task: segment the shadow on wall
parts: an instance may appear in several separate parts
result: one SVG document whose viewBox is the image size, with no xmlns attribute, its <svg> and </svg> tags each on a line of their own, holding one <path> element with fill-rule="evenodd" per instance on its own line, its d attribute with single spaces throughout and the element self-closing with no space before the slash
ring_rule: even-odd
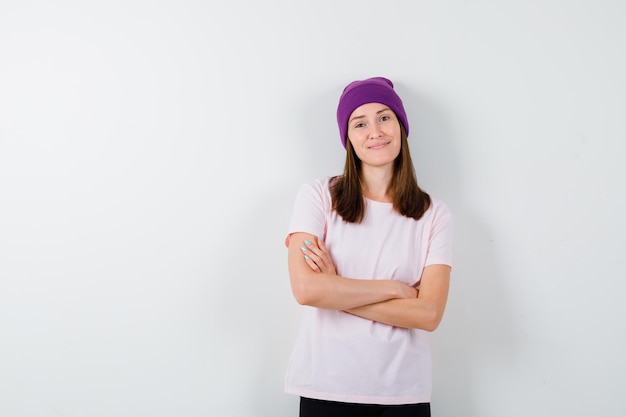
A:
<svg viewBox="0 0 626 417">
<path fill-rule="evenodd" d="M 431 335 L 431 345 L 433 353 L 433 411 L 438 415 L 462 415 L 466 417 L 479 416 L 474 398 L 480 396 L 481 379 L 488 378 L 492 371 L 499 373 L 512 363 L 515 355 L 514 334 L 514 324 L 507 294 L 496 256 L 489 221 L 480 214 L 480 207 L 472 207 L 468 202 L 472 190 L 463 188 L 463 173 L 460 168 L 459 150 L 464 133 L 455 131 L 453 124 L 435 101 L 415 91 L 405 93 L 401 84 L 398 88 L 403 97 L 411 125 L 409 141 L 419 182 L 425 190 L 448 204 L 454 215 L 455 226 L 453 271 L 449 299 L 444 319 L 437 331 Z"/>
</svg>

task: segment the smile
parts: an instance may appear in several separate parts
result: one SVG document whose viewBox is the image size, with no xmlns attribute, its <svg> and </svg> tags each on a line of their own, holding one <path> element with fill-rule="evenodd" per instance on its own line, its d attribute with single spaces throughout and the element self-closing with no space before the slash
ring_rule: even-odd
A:
<svg viewBox="0 0 626 417">
<path fill-rule="evenodd" d="M 382 142 L 368 147 L 368 149 L 374 150 L 378 150 L 383 148 L 387 146 L 390 142 Z"/>
</svg>

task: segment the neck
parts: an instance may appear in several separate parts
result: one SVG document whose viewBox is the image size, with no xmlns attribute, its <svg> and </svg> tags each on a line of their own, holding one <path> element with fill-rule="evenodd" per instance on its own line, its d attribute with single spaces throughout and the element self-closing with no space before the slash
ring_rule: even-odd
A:
<svg viewBox="0 0 626 417">
<path fill-rule="evenodd" d="M 361 173 L 361 177 L 362 191 L 365 197 L 371 200 L 382 202 L 392 202 L 392 199 L 388 192 L 389 185 L 393 174 L 392 168 L 386 167 L 369 167 L 369 169 L 363 169 Z"/>
</svg>

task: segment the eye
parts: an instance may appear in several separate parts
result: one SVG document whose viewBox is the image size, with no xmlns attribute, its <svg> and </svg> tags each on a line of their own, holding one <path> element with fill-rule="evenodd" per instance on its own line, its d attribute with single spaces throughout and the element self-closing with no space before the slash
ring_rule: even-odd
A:
<svg viewBox="0 0 626 417">
<path fill-rule="evenodd" d="M 365 126 L 366 125 L 362 122 L 359 122 L 355 124 L 354 127 L 355 128 L 361 128 Z"/>
<path fill-rule="evenodd" d="M 392 115 L 390 114 L 383 114 L 382 116 L 381 114 L 380 121 L 387 121 L 392 120 Z"/>
</svg>

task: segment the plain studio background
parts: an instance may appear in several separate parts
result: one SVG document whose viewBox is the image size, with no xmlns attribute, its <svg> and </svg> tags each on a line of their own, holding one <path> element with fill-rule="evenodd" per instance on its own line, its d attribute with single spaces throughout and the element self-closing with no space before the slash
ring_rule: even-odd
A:
<svg viewBox="0 0 626 417">
<path fill-rule="evenodd" d="M 393 80 L 406 105 L 411 125 L 410 141 L 420 182 L 427 191 L 449 203 L 456 220 L 455 263 L 448 309 L 441 327 L 431 337 L 434 354 L 434 415 L 444 417 L 623 416 L 626 411 L 624 388 L 625 249 L 626 59 L 626 3 L 619 1 L 264 1 L 143 1 L 61 2 L 2 1 L 0 14 L 0 416 L 16 417 L 296 416 L 297 398 L 282 393 L 286 363 L 299 327 L 302 309 L 291 297 L 283 241 L 298 185 L 343 170 L 343 154 L 335 121 L 336 102 L 345 83 L 382 74 Z"/>
</svg>

